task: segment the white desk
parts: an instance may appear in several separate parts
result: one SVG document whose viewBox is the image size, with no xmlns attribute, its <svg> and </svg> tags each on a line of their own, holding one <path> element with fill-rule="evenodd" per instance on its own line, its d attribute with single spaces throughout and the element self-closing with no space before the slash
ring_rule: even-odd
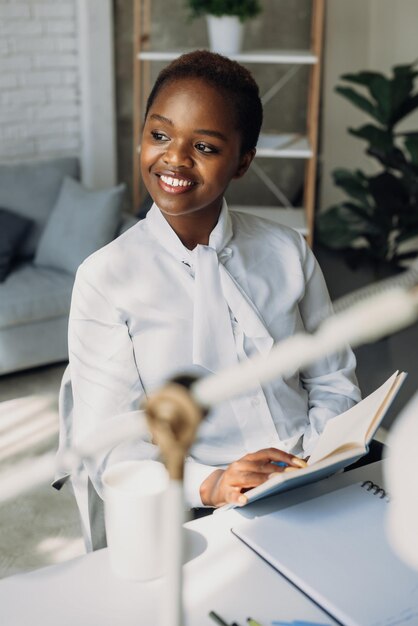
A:
<svg viewBox="0 0 418 626">
<path fill-rule="evenodd" d="M 264 626 L 270 626 L 272 620 L 312 622 L 319 626 L 337 624 L 290 583 L 251 551 L 230 532 L 230 527 L 241 521 L 243 515 L 251 517 L 294 504 L 346 485 L 368 479 L 381 485 L 381 461 L 353 471 L 331 477 L 315 484 L 238 509 L 220 513 L 187 523 L 185 529 L 188 552 L 184 569 L 186 620 L 186 626 L 215 626 L 213 620 L 208 617 L 208 611 L 214 610 L 230 623 L 235 621 L 244 626 L 248 616 L 254 617 Z M 107 548 L 58 565 L 11 577 L 0 581 L 0 625 L 8 626 L 159 626 L 159 607 L 162 601 L 162 579 L 146 583 L 124 582 L 114 577 L 109 566 Z"/>
</svg>

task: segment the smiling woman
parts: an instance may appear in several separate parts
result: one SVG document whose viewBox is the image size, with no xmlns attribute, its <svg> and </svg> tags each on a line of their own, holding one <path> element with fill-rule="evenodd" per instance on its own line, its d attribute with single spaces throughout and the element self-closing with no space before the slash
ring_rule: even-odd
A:
<svg viewBox="0 0 418 626">
<path fill-rule="evenodd" d="M 230 182 L 244 176 L 254 156 L 263 117 L 257 85 L 248 70 L 230 59 L 205 51 L 197 51 L 178 58 L 161 72 L 149 97 L 141 147 L 141 173 L 154 204 L 144 219 L 115 241 L 87 259 L 79 268 L 74 288 L 69 329 L 70 366 L 74 398 L 73 444 L 79 445 L 109 430 L 125 413 L 138 412 L 146 397 L 170 378 L 184 372 L 203 374 L 218 371 L 259 353 L 268 353 L 274 343 L 312 326 L 317 310 L 331 307 L 322 274 L 304 239 L 295 231 L 251 215 L 229 212 L 224 196 Z M 305 466 L 302 457 L 308 456 L 329 418 L 348 409 L 360 398 L 354 373 L 355 359 L 348 349 L 303 369 L 292 377 L 280 378 L 228 402 L 221 403 L 202 424 L 185 466 L 185 494 L 187 507 L 218 507 L 227 502 L 246 502 L 245 491 L 266 481 L 272 473 Z M 89 477 L 100 496 L 104 493 L 100 477 L 106 467 L 121 460 L 158 458 L 159 451 L 149 436 L 135 442 L 117 445 L 97 455 L 87 466 Z"/>
</svg>

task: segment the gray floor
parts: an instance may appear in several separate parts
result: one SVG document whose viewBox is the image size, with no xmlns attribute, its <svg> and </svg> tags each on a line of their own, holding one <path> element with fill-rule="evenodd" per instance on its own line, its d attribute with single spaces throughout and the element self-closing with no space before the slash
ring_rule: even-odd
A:
<svg viewBox="0 0 418 626">
<path fill-rule="evenodd" d="M 77 510 L 72 495 L 65 489 L 58 492 L 46 483 L 0 505 L 0 578 L 63 561 L 76 556 L 84 552 Z M 43 453 L 57 448 L 58 421 L 57 404 L 59 384 L 65 365 L 57 365 L 0 377 L 0 473 L 16 468 L 23 459 L 30 460 Z"/>
</svg>

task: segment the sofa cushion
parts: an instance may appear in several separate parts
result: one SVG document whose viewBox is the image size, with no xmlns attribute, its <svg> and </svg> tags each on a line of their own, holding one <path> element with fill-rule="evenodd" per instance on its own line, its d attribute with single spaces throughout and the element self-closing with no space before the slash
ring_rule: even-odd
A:
<svg viewBox="0 0 418 626">
<path fill-rule="evenodd" d="M 62 270 L 75 274 L 78 267 L 85 258 L 112 240 L 115 236 L 121 220 L 122 207 L 125 194 L 125 186 L 121 185 L 113 188 L 102 190 L 89 190 L 70 178 L 66 178 L 63 183 L 58 200 L 51 214 L 41 238 L 35 258 L 35 264 Z"/>
<path fill-rule="evenodd" d="M 12 262 L 16 255 L 20 244 L 34 222 L 16 213 L 0 208 L 0 282 L 3 282 L 11 268 Z"/>
<path fill-rule="evenodd" d="M 0 329 L 58 317 L 69 314 L 72 289 L 75 278 L 69 274 L 50 269 L 37 267 L 32 263 L 23 263 L 14 269 L 0 286 Z"/>
<path fill-rule="evenodd" d="M 10 210 L 33 220 L 34 224 L 28 237 L 24 239 L 19 249 L 19 257 L 30 257 L 34 255 L 43 229 L 54 206 L 58 196 L 64 177 L 69 176 L 73 178 L 78 178 L 79 174 L 78 158 L 59 158 L 52 161 L 6 165 L 0 165 L 0 205 Z"/>
</svg>

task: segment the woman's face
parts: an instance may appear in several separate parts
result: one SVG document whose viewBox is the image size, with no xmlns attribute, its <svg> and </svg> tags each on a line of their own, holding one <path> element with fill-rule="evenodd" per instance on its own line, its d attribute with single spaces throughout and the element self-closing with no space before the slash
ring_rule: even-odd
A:
<svg viewBox="0 0 418 626">
<path fill-rule="evenodd" d="M 238 178 L 245 173 L 253 157 L 253 152 L 240 155 L 241 137 L 236 127 L 233 112 L 226 96 L 200 78 L 176 80 L 164 86 L 158 94 L 148 113 L 144 127 L 141 148 L 141 171 L 143 180 L 152 198 L 162 212 L 168 216 L 180 216 L 202 210 L 216 215 L 220 210 L 224 193 L 232 178 Z"/>
</svg>

